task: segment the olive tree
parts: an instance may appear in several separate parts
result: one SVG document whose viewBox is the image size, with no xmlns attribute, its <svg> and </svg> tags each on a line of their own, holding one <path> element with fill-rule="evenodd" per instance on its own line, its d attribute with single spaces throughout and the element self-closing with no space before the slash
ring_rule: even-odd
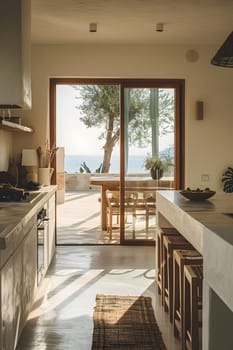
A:
<svg viewBox="0 0 233 350">
<path fill-rule="evenodd" d="M 119 85 L 76 85 L 72 87 L 77 91 L 76 99 L 80 100 L 77 107 L 81 116 L 80 120 L 85 124 L 87 128 L 96 127 L 100 127 L 100 132 L 99 139 L 103 140 L 103 150 L 104 152 L 101 173 L 108 173 L 111 165 L 111 156 L 115 145 L 119 142 L 120 132 L 120 94 Z M 152 124 L 150 106 L 151 89 L 145 88 L 134 88 L 129 90 L 127 114 L 128 122 L 128 143 L 142 147 L 149 141 L 151 141 L 151 134 Z M 173 131 L 174 108 L 172 95 L 161 89 L 159 89 L 157 104 L 159 113 L 158 123 L 159 127 L 159 134 L 166 134 Z"/>
</svg>

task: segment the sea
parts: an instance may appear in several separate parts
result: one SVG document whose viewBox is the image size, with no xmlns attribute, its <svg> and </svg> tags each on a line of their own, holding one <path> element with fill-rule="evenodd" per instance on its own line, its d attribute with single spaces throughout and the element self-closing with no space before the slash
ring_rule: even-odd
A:
<svg viewBox="0 0 233 350">
<path fill-rule="evenodd" d="M 103 156 L 99 155 L 65 155 L 65 172 L 69 173 L 73 173 L 80 172 L 80 166 L 84 161 L 93 174 L 96 172 L 103 160 Z M 128 163 L 128 167 L 127 172 L 130 173 L 144 173 L 148 172 L 144 167 L 144 161 L 147 156 L 141 155 L 134 155 L 129 157 Z M 111 164 L 109 173 L 119 173 L 120 169 L 120 157 L 116 155 L 112 155 L 111 160 Z"/>
</svg>

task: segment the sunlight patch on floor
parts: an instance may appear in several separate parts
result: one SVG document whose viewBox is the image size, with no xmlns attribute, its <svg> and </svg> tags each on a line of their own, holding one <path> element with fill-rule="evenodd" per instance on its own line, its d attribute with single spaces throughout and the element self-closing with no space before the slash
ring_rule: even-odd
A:
<svg viewBox="0 0 233 350">
<path fill-rule="evenodd" d="M 39 308 L 31 312 L 28 319 L 32 319 L 40 316 L 45 313 L 49 313 L 50 311 L 54 310 L 64 302 L 67 302 L 67 299 L 71 298 L 74 293 L 75 293 L 79 290 L 84 287 L 105 270 L 91 270 L 89 271 L 88 271 L 78 278 L 71 282 L 67 282 L 66 286 L 61 288 L 55 295 L 49 298 L 49 305 L 47 305 L 46 299 L 49 293 L 55 288 L 56 288 L 56 284 L 55 287 L 53 283 L 53 278 L 51 278 L 51 282 L 49 288 L 48 293 L 46 293 L 44 302 L 43 303 Z M 66 281 L 65 282 L 63 278 L 63 285 Z"/>
</svg>

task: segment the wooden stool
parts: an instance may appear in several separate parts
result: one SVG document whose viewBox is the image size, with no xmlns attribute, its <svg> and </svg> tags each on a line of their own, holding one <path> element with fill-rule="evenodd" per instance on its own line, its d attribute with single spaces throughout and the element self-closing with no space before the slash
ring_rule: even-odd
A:
<svg viewBox="0 0 233 350">
<path fill-rule="evenodd" d="M 190 349 L 191 350 L 201 350 L 201 334 L 198 332 L 201 331 L 202 323 L 202 291 L 203 269 L 203 265 L 185 265 L 184 268 L 184 337 L 184 341 L 182 345 L 182 350 Z"/>
<path fill-rule="evenodd" d="M 175 250 L 173 253 L 173 327 L 174 335 L 182 340 L 182 338 L 184 335 L 184 318 L 183 314 L 184 310 L 183 294 L 184 272 L 184 265 L 202 264 L 203 262 L 202 256 L 197 251 L 193 249 L 194 250 Z"/>
<path fill-rule="evenodd" d="M 164 304 L 164 310 L 169 313 L 171 323 L 173 319 L 173 251 L 176 249 L 193 249 L 190 243 L 181 236 L 164 236 L 163 241 L 163 259 L 162 268 L 163 272 L 162 273 L 163 279 L 162 292 L 162 296 Z"/>
<path fill-rule="evenodd" d="M 158 294 L 161 295 L 162 295 L 162 289 L 163 281 L 162 283 L 163 278 L 162 275 L 163 253 L 163 237 L 166 235 L 174 235 L 182 237 L 176 229 L 172 228 L 159 228 L 157 231 L 156 239 L 157 255 L 156 257 L 157 261 L 157 274 L 156 272 L 157 278 L 157 282 Z M 163 304 L 163 297 L 162 299 L 162 306 Z"/>
</svg>

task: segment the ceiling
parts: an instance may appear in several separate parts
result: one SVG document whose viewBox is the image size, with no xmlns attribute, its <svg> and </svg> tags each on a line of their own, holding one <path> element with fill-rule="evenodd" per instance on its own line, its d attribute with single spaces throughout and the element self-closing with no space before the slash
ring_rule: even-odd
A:
<svg viewBox="0 0 233 350">
<path fill-rule="evenodd" d="M 32 42 L 37 43 L 55 43 L 59 44 L 94 43 L 99 44 L 103 43 L 120 44 L 160 44 L 169 45 L 173 44 L 177 45 L 220 45 L 225 39 L 228 34 L 232 32 L 233 20 L 233 0 L 31 0 L 32 5 Z M 89 22 L 97 23 L 97 33 L 89 33 Z M 164 32 L 156 32 L 155 28 L 157 23 L 164 23 Z"/>
</svg>

